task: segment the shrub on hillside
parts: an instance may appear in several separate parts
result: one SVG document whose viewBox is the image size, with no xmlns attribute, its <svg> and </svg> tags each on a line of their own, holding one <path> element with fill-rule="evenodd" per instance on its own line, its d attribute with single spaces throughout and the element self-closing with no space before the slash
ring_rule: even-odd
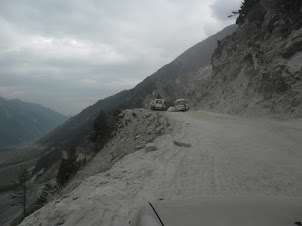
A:
<svg viewBox="0 0 302 226">
<path fill-rule="evenodd" d="M 33 175 L 37 173 L 41 170 L 44 169 L 44 172 L 48 170 L 53 164 L 55 162 L 56 162 L 62 158 L 62 151 L 57 148 L 53 149 L 55 150 L 49 151 L 45 151 L 46 153 L 38 160 L 32 173 Z"/>
<path fill-rule="evenodd" d="M 108 120 L 106 115 L 104 111 L 101 111 L 97 117 L 96 118 L 93 125 L 93 131 L 90 135 L 89 137 L 91 141 L 96 143 L 97 147 L 97 150 L 101 149 L 105 144 L 108 140 L 112 131 L 112 130 L 108 124 Z"/>
<path fill-rule="evenodd" d="M 48 184 L 45 184 L 40 194 L 35 203 L 35 210 L 36 210 L 44 206 L 48 201 L 51 196 L 54 195 L 57 190 L 57 187 L 47 183 Z"/>
<path fill-rule="evenodd" d="M 255 5 L 259 0 L 244 0 L 241 4 L 240 9 L 236 11 L 234 11 L 233 10 L 232 15 L 228 16 L 231 17 L 235 15 L 238 15 L 238 17 L 236 21 L 237 24 L 240 24 L 244 22 L 244 20 L 249 12 Z"/>
<path fill-rule="evenodd" d="M 117 116 L 123 111 L 121 109 L 117 108 L 112 112 L 112 116 L 115 118 L 117 118 Z"/>
<path fill-rule="evenodd" d="M 67 159 L 63 158 L 59 167 L 59 169 L 58 173 L 56 177 L 56 180 L 59 186 L 63 186 L 77 171 L 79 169 L 80 165 L 77 161 L 76 149 L 75 148 L 71 148 L 67 153 Z"/>
</svg>

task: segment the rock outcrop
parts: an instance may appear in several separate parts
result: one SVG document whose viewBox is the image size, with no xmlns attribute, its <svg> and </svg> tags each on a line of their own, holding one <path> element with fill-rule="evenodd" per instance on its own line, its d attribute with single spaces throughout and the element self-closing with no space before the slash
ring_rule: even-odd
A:
<svg viewBox="0 0 302 226">
<path fill-rule="evenodd" d="M 151 152 L 156 150 L 157 148 L 155 144 L 153 143 L 148 143 L 145 147 L 145 151 L 147 152 Z"/>
<path fill-rule="evenodd" d="M 297 0 L 288 1 L 282 0 L 260 0 L 255 2 L 253 6 L 245 17 L 241 18 L 240 26 L 234 34 L 226 38 L 220 42 L 212 57 L 212 66 L 213 70 L 210 84 L 207 89 L 203 89 L 197 96 L 197 108 L 203 108 L 226 113 L 231 113 L 256 116 L 269 115 L 273 115 L 286 118 L 298 117 L 302 117 L 302 22 L 302 2 Z"/>
</svg>

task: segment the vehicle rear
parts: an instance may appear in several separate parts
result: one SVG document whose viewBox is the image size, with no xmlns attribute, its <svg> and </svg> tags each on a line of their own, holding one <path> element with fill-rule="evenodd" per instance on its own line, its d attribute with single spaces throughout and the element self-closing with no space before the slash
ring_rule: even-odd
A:
<svg viewBox="0 0 302 226">
<path fill-rule="evenodd" d="M 182 112 L 190 110 L 189 109 L 188 103 L 186 99 L 179 99 L 174 102 L 175 108 L 177 111 L 182 111 Z"/>
<path fill-rule="evenodd" d="M 152 102 L 151 106 L 151 110 L 165 110 L 165 106 L 164 101 L 163 99 L 156 99 Z"/>
</svg>

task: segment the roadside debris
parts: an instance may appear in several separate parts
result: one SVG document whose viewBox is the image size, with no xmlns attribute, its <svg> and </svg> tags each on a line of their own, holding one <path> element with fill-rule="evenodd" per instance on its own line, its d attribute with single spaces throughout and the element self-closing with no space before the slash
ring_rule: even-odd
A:
<svg viewBox="0 0 302 226">
<path fill-rule="evenodd" d="M 174 140 L 173 139 L 174 144 L 178 146 L 185 147 L 191 147 L 191 144 L 187 143 Z"/>
<path fill-rule="evenodd" d="M 156 150 L 157 148 L 155 144 L 153 143 L 148 143 L 145 148 L 146 153 L 147 152 L 151 152 Z"/>
</svg>

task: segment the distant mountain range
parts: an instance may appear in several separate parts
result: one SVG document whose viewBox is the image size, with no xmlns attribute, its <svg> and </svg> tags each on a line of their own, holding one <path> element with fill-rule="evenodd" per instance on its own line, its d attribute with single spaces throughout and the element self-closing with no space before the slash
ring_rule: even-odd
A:
<svg viewBox="0 0 302 226">
<path fill-rule="evenodd" d="M 80 113 L 73 117 L 46 136 L 38 142 L 43 145 L 54 145 L 65 146 L 76 145 L 90 133 L 94 119 L 98 113 L 103 110 L 110 116 L 115 109 L 127 109 L 143 107 L 150 103 L 148 99 L 155 97 L 159 94 L 169 102 L 181 97 L 189 98 L 192 93 L 194 87 L 187 87 L 191 84 L 183 84 L 189 81 L 197 88 L 202 88 L 202 86 L 196 86 L 203 82 L 204 77 L 209 75 L 211 71 L 211 57 L 218 44 L 218 41 L 235 32 L 238 25 L 231 25 L 190 48 L 170 63 L 164 66 L 133 88 L 129 90 L 126 90 L 104 99 L 85 109 Z M 203 74 L 195 73 L 199 71 L 208 72 Z M 191 79 L 193 76 L 195 80 Z M 185 78 L 190 77 L 190 79 Z"/>
<path fill-rule="evenodd" d="M 68 119 L 69 118 L 48 108 L 42 106 L 38 104 L 28 103 L 22 101 L 17 99 L 9 100 L 0 97 L 0 149 L 3 148 L 16 147 L 22 145 L 29 144 L 34 141 L 40 138 Z"/>
</svg>

